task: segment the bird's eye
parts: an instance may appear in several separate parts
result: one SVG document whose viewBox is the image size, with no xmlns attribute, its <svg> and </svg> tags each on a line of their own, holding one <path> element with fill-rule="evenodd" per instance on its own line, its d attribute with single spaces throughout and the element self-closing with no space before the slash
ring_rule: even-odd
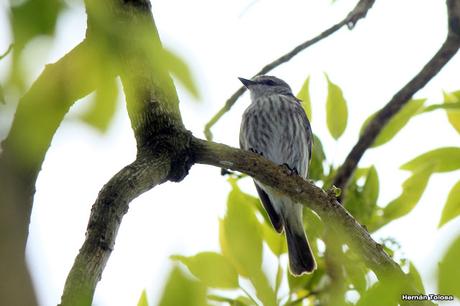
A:
<svg viewBox="0 0 460 306">
<path fill-rule="evenodd" d="M 276 85 L 274 81 L 272 80 L 268 80 L 263 83 L 267 84 L 265 85 L 272 86 Z"/>
</svg>

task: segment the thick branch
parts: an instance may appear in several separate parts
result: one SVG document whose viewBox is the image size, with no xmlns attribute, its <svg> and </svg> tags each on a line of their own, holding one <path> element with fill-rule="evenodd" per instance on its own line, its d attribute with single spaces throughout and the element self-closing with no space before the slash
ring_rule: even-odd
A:
<svg viewBox="0 0 460 306">
<path fill-rule="evenodd" d="M 192 142 L 193 150 L 197 163 L 211 165 L 245 173 L 308 207 L 317 213 L 328 227 L 341 239 L 345 239 L 346 243 L 361 256 L 368 267 L 373 270 L 381 281 L 399 281 L 408 291 L 414 293 L 418 292 L 410 283 L 401 268 L 386 254 L 381 245 L 374 241 L 365 228 L 358 223 L 340 204 L 336 198 L 298 176 L 293 176 L 283 168 L 256 154 L 229 147 L 225 145 L 209 142 L 195 138 Z"/>
<path fill-rule="evenodd" d="M 91 1 L 87 0 L 88 24 L 88 36 L 115 41 L 118 48 L 113 51 L 127 100 L 127 107 L 136 139 L 138 152 L 136 161 L 119 172 L 104 186 L 92 208 L 85 241 L 68 275 L 61 301 L 61 306 L 74 306 L 91 305 L 95 289 L 110 256 L 123 215 L 128 211 L 129 202 L 144 192 L 166 181 L 179 181 L 186 176 L 193 160 L 189 150 L 191 134 L 184 129 L 178 106 L 179 101 L 172 81 L 160 59 L 163 51 L 150 8 L 150 2 L 146 0 L 128 1 L 121 2 L 109 0 L 105 1 Z M 101 27 L 103 19 L 110 24 L 110 28 Z"/>
<path fill-rule="evenodd" d="M 365 152 L 373 143 L 381 131 L 389 121 L 409 100 L 415 93 L 426 85 L 449 61 L 457 52 L 460 46 L 460 0 L 447 0 L 449 20 L 449 26 L 448 35 L 445 41 L 439 50 L 415 77 L 395 94 L 391 100 L 380 110 L 374 118 L 367 126 L 358 141 L 352 149 L 339 169 L 333 183 L 338 188 L 345 188 L 348 182 Z"/>
<path fill-rule="evenodd" d="M 284 63 L 289 61 L 299 53 L 318 42 L 334 33 L 346 25 L 351 29 L 354 27 L 359 20 L 365 17 L 368 11 L 374 4 L 375 0 L 360 0 L 353 10 L 341 21 L 335 24 L 315 37 L 297 46 L 289 52 L 263 67 L 260 71 L 255 74 L 254 76 L 265 74 Z M 225 113 L 229 111 L 236 102 L 243 94 L 246 89 L 243 85 L 226 101 L 224 105 L 211 119 L 205 126 L 204 133 L 207 140 L 212 140 L 211 128 Z"/>
<path fill-rule="evenodd" d="M 103 187 L 92 209 L 87 229 L 85 241 L 76 259 L 67 279 L 61 301 L 61 305 L 73 305 L 78 306 L 91 304 L 95 288 L 114 246 L 117 233 L 123 217 L 128 210 L 129 203 L 135 198 L 153 187 L 166 181 L 170 170 L 170 159 L 164 154 L 157 155 L 147 155 L 140 157 L 119 172 Z"/>
</svg>

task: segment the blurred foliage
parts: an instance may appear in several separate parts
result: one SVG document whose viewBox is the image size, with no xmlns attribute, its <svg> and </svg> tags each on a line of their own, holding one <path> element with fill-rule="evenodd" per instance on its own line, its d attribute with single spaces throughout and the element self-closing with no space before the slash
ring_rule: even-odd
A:
<svg viewBox="0 0 460 306">
<path fill-rule="evenodd" d="M 10 1 L 11 6 L 10 13 L 10 23 L 12 28 L 14 43 L 12 72 L 11 70 L 10 82 L 23 89 L 25 85 L 20 69 L 19 60 L 21 54 L 27 43 L 40 36 L 44 35 L 48 36 L 54 34 L 57 21 L 59 14 L 65 6 L 65 2 L 61 0 L 27 0 L 23 1 Z"/>
<path fill-rule="evenodd" d="M 137 306 L 148 306 L 149 304 L 148 305 L 147 294 L 145 290 L 141 293 L 141 295 L 137 304 Z"/>
<path fill-rule="evenodd" d="M 458 237 L 451 245 L 444 256 L 444 257 L 439 264 L 438 277 L 438 284 L 439 294 L 452 295 L 460 299 L 460 288 L 459 284 L 460 276 L 460 267 L 459 263 L 460 253 L 460 237 Z"/>
<path fill-rule="evenodd" d="M 328 91 L 326 103 L 326 120 L 327 126 L 332 137 L 337 140 L 344 132 L 346 128 L 347 124 L 348 116 L 348 112 L 347 103 L 343 95 L 342 89 L 336 84 L 331 81 L 327 74 L 324 74 L 327 80 L 328 86 Z"/>
</svg>

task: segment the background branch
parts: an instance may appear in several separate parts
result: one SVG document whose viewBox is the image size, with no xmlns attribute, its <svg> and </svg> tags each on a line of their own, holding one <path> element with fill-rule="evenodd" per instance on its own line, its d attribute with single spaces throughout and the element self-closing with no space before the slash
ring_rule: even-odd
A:
<svg viewBox="0 0 460 306">
<path fill-rule="evenodd" d="M 0 305 L 35 305 L 36 301 L 29 275 L 25 262 L 25 249 L 35 187 L 35 183 L 47 150 L 54 134 L 72 103 L 95 89 L 96 84 L 88 67 L 95 67 L 92 63 L 95 59 L 88 54 L 89 43 L 85 40 L 57 62 L 46 66 L 44 70 L 24 96 L 20 99 L 10 131 L 6 139 L 1 143 L 0 166 L 0 226 L 3 240 L 0 250 L 0 261 L 5 268 L 2 272 L 2 284 L 0 288 Z"/>
<path fill-rule="evenodd" d="M 437 52 L 416 76 L 395 94 L 391 100 L 384 106 L 368 124 L 359 139 L 346 158 L 343 164 L 338 170 L 333 182 L 336 187 L 344 189 L 354 172 L 360 160 L 366 151 L 373 143 L 380 132 L 389 121 L 409 100 L 415 93 L 426 85 L 449 61 L 457 52 L 460 47 L 460 0 L 447 0 L 448 16 L 448 34 L 446 39 L 441 47 Z"/>
<path fill-rule="evenodd" d="M 282 64 L 287 62 L 299 53 L 316 43 L 329 36 L 340 29 L 344 26 L 347 25 L 349 29 L 353 28 L 359 20 L 365 17 L 368 11 L 374 4 L 375 0 L 360 0 L 353 10 L 340 22 L 332 26 L 315 37 L 299 45 L 284 55 L 263 67 L 260 71 L 255 74 L 254 76 L 265 74 Z M 211 128 L 225 113 L 229 111 L 236 102 L 243 94 L 246 89 L 243 85 L 226 101 L 224 105 L 211 119 L 205 126 L 204 133 L 207 140 L 212 140 L 212 135 Z"/>
</svg>

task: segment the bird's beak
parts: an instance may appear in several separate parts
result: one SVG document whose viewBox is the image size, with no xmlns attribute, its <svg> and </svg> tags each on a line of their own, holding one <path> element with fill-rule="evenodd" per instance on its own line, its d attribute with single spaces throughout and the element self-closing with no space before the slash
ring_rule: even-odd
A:
<svg viewBox="0 0 460 306">
<path fill-rule="evenodd" d="M 246 88 L 249 88 L 249 86 L 257 84 L 257 82 L 247 79 L 246 79 L 239 77 L 238 79 L 241 81 Z"/>
</svg>

